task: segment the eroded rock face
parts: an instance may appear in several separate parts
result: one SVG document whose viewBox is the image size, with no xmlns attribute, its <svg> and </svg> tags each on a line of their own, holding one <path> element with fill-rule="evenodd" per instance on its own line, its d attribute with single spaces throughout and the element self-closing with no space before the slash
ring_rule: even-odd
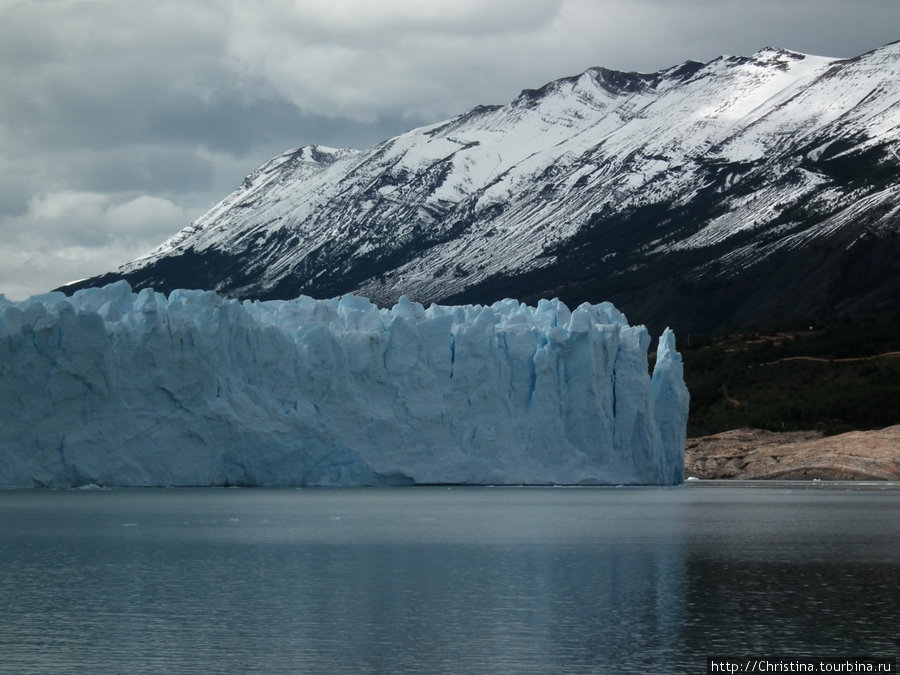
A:
<svg viewBox="0 0 900 675">
<path fill-rule="evenodd" d="M 688 440 L 686 447 L 685 476 L 707 479 L 755 479 L 900 480 L 900 424 L 879 430 L 867 431 L 855 431 L 828 437 L 815 431 L 778 433 L 763 430 L 740 429 Z"/>
</svg>

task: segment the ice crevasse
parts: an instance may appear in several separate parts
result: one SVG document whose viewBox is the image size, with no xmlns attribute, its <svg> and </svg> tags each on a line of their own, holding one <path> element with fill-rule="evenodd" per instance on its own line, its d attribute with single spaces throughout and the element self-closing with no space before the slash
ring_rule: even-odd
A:
<svg viewBox="0 0 900 675">
<path fill-rule="evenodd" d="M 52 293 L 13 303 L 0 295 L 0 486 L 321 485 L 488 484 L 674 484 L 682 481 L 688 397 L 673 334 L 667 329 L 660 338 L 652 378 L 648 370 L 649 335 L 643 326 L 631 326 L 611 303 L 583 304 L 571 312 L 562 302 L 541 300 L 535 308 L 507 299 L 488 306 L 423 306 L 403 298 L 391 309 L 380 309 L 365 298 L 350 295 L 328 300 L 236 301 L 205 291 L 174 290 L 169 296 L 146 289 L 135 294 L 125 281 L 73 294 Z"/>
</svg>

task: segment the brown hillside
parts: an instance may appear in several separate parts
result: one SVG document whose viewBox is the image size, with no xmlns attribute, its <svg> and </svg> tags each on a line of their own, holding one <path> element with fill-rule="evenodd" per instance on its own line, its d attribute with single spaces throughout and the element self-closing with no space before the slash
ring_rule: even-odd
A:
<svg viewBox="0 0 900 675">
<path fill-rule="evenodd" d="M 706 479 L 809 479 L 836 480 L 900 480 L 900 425 L 872 431 L 855 431 L 828 437 L 817 431 L 775 432 L 756 429 L 739 429 L 687 440 L 685 463 L 685 476 Z"/>
</svg>

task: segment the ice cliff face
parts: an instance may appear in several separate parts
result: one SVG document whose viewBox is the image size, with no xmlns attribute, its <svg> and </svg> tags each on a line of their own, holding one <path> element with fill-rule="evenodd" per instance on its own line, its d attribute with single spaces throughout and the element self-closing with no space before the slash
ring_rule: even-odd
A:
<svg viewBox="0 0 900 675">
<path fill-rule="evenodd" d="M 633 326 L 609 303 L 581 306 L 572 311 L 558 301 L 542 301 L 535 309 L 508 299 L 489 306 L 431 306 L 427 309 L 403 298 L 392 309 L 381 309 L 357 295 L 319 302 L 304 296 L 292 301 L 240 302 L 202 291 L 174 291 L 168 296 L 147 289 L 135 294 L 125 281 L 102 288 L 85 289 L 68 298 L 58 292 L 15 303 L 0 297 L 0 486 L 148 485 L 346 485 L 433 483 L 510 484 L 669 484 L 681 482 L 688 397 L 671 331 L 662 336 L 652 380 L 648 373 L 648 332 Z"/>
</svg>

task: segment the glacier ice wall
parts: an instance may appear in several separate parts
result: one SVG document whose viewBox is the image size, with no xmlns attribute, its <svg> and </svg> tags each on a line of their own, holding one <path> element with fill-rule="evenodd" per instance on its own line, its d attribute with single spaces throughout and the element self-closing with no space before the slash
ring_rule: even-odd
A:
<svg viewBox="0 0 900 675">
<path fill-rule="evenodd" d="M 0 486 L 151 485 L 351 485 L 431 483 L 512 484 L 669 484 L 681 482 L 688 397 L 671 331 L 662 335 L 652 380 L 648 373 L 649 336 L 644 326 L 632 327 L 611 304 L 581 305 L 572 312 L 560 301 L 541 301 L 535 309 L 507 299 L 489 306 L 435 306 L 425 308 L 404 298 L 391 309 L 380 309 L 362 297 L 259 302 L 228 300 L 206 291 L 174 291 L 167 297 L 148 289 L 135 294 L 126 282 L 82 290 L 69 298 L 56 292 L 16 303 L 0 297 Z"/>
</svg>

